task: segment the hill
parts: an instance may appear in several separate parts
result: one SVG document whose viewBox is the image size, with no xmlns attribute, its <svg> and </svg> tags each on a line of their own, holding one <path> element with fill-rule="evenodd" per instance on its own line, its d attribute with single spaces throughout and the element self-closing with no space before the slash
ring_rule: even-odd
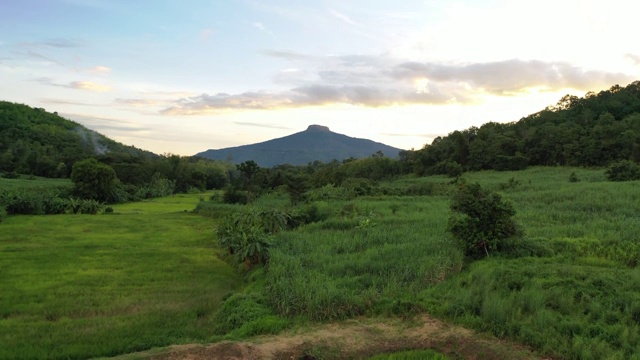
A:
<svg viewBox="0 0 640 360">
<path fill-rule="evenodd" d="M 368 157 L 379 151 L 389 157 L 396 158 L 401 150 L 384 144 L 365 139 L 355 138 L 333 132 L 328 127 L 317 125 L 310 125 L 306 130 L 287 136 L 255 144 L 219 149 L 211 149 L 194 155 L 216 160 L 230 160 L 236 163 L 240 163 L 249 160 L 254 160 L 259 166 L 270 167 L 283 164 L 296 165 L 304 165 L 317 160 L 324 162 L 329 162 L 335 159 L 339 160 Z"/>
<path fill-rule="evenodd" d="M 41 108 L 33 108 L 26 105 L 0 101 L 0 172 L 17 173 L 47 177 L 68 177 L 73 162 L 90 157 L 99 156 L 116 156 L 138 158 L 151 158 L 157 156 L 152 153 L 119 143 L 81 125 L 75 122 L 63 118 L 54 113 L 50 113 Z"/>
<path fill-rule="evenodd" d="M 531 165 L 552 166 L 607 166 L 614 161 L 625 160 L 640 161 L 640 81 L 636 81 L 625 87 L 615 85 L 598 93 L 590 92 L 582 98 L 566 95 L 555 105 L 508 124 L 491 122 L 464 130 L 451 132 L 448 136 L 436 138 L 432 143 L 417 151 L 407 153 L 405 158 L 418 175 L 446 173 L 447 169 L 459 166 L 465 170 L 519 170 Z"/>
</svg>

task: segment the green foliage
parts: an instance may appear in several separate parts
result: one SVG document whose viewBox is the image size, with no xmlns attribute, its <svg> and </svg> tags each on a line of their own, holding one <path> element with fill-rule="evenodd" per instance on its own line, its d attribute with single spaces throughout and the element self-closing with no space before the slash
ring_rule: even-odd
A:
<svg viewBox="0 0 640 360">
<path fill-rule="evenodd" d="M 433 174 L 445 175 L 452 178 L 457 178 L 463 174 L 463 168 L 460 164 L 455 161 L 444 161 L 435 165 L 429 172 Z"/>
<path fill-rule="evenodd" d="M 264 297 L 256 293 L 245 294 L 239 293 L 230 296 L 223 304 L 215 316 L 215 324 L 214 333 L 221 335 L 226 335 L 230 337 L 245 337 L 263 334 L 274 334 L 280 332 L 289 325 L 289 321 L 274 314 L 272 309 L 268 305 Z"/>
<path fill-rule="evenodd" d="M 418 311 L 422 308 L 414 296 L 421 290 L 443 280 L 461 269 L 463 261 L 462 251 L 455 245 L 445 240 L 446 206 L 444 199 L 425 198 L 417 199 L 407 198 L 403 200 L 382 198 L 353 201 L 348 203 L 337 201 L 316 203 L 319 208 L 326 208 L 327 218 L 316 223 L 311 223 L 292 231 L 283 232 L 275 238 L 266 275 L 266 290 L 268 303 L 280 316 L 301 317 L 316 320 L 340 319 L 369 314 L 394 314 L 403 316 Z M 390 205 L 399 201 L 403 202 L 402 216 L 391 216 Z M 427 218 L 428 226 L 414 226 Z"/>
<path fill-rule="evenodd" d="M 429 311 L 451 319 L 466 326 L 489 332 L 500 337 L 507 337 L 533 347 L 547 357 L 573 359 L 630 359 L 640 351 L 640 339 L 638 321 L 640 317 L 640 297 L 636 291 L 640 283 L 640 274 L 637 270 L 622 269 L 600 262 L 562 262 L 557 259 L 541 258 L 524 258 L 509 260 L 496 258 L 472 264 L 469 270 L 425 292 Z"/>
<path fill-rule="evenodd" d="M 640 165 L 632 161 L 628 160 L 624 160 L 612 163 L 605 173 L 608 180 L 613 181 L 629 181 L 640 180 Z"/>
<path fill-rule="evenodd" d="M 235 255 L 239 262 L 243 262 L 250 268 L 255 265 L 266 264 L 269 258 L 269 250 L 272 243 L 271 236 L 278 233 L 286 228 L 289 215 L 275 209 L 265 210 L 251 208 L 226 217 L 217 228 L 216 231 L 220 245 L 228 250 L 230 254 Z"/>
<path fill-rule="evenodd" d="M 227 204 L 248 204 L 248 199 L 247 192 L 233 187 L 228 187 L 224 190 L 223 197 L 223 202 Z"/>
<path fill-rule="evenodd" d="M 448 229 L 452 234 L 464 246 L 466 255 L 476 257 L 484 254 L 489 257 L 489 250 L 494 251 L 500 250 L 506 240 L 521 237 L 522 231 L 513 218 L 515 211 L 511 204 L 502 200 L 499 194 L 484 190 L 479 184 L 461 184 L 452 198 L 451 205 L 452 215 L 449 220 Z"/>
<path fill-rule="evenodd" d="M 431 174 L 444 174 L 443 165 L 452 162 L 460 164 L 464 170 L 498 170 L 503 171 L 522 170 L 530 166 L 607 166 L 614 161 L 627 160 L 640 161 L 640 83 L 636 81 L 625 87 L 615 86 L 596 94 L 591 92 L 582 98 L 567 95 L 560 100 L 558 104 L 523 118 L 519 121 L 505 124 L 491 122 L 461 131 L 455 131 L 444 137 L 439 137 L 422 149 L 401 154 L 400 164 L 405 172 L 412 172 L 418 175 Z"/>
<path fill-rule="evenodd" d="M 139 199 L 147 199 L 159 197 L 163 197 L 168 196 L 173 194 L 175 189 L 175 181 L 170 180 L 164 177 L 157 171 L 151 178 L 150 182 L 146 186 L 142 186 L 136 189 L 135 197 Z"/>
<path fill-rule="evenodd" d="M 569 182 L 572 183 L 576 183 L 580 181 L 580 179 L 575 172 L 572 172 L 569 177 Z"/>
<path fill-rule="evenodd" d="M 527 168 L 529 159 L 521 154 L 518 154 L 514 156 L 501 155 L 497 155 L 494 161 L 493 168 L 498 171 L 512 171 L 523 170 Z"/>
<path fill-rule="evenodd" d="M 73 164 L 71 175 L 71 179 L 74 184 L 74 194 L 80 198 L 89 199 L 105 202 L 113 200 L 112 194 L 115 188 L 117 181 L 116 173 L 110 166 L 100 163 L 95 158 L 90 158 L 85 160 L 79 161 Z"/>
<path fill-rule="evenodd" d="M 0 204 L 0 222 L 1 222 L 6 218 L 7 214 L 7 213 L 6 209 L 4 205 Z"/>
<path fill-rule="evenodd" d="M 515 177 L 511 177 L 507 182 L 499 184 L 498 186 L 499 190 L 507 190 L 514 189 L 522 185 L 522 181 L 520 180 L 516 180 Z"/>
</svg>

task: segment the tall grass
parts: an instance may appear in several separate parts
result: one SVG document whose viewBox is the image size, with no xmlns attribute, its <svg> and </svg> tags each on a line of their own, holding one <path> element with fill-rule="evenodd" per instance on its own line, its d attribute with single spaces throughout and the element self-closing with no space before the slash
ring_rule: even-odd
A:
<svg viewBox="0 0 640 360">
<path fill-rule="evenodd" d="M 640 353 L 639 290 L 640 230 L 640 182 L 612 183 L 605 180 L 603 169 L 535 168 L 519 172 L 484 172 L 465 174 L 464 179 L 500 193 L 517 209 L 516 219 L 525 227 L 526 237 L 503 256 L 493 256 L 466 266 L 459 248 L 444 231 L 449 212 L 447 195 L 454 185 L 444 178 L 408 178 L 378 185 L 389 195 L 355 198 L 348 201 L 328 200 L 319 203 L 331 214 L 327 219 L 279 236 L 271 252 L 271 262 L 267 270 L 265 292 L 272 307 L 281 315 L 306 317 L 313 320 L 327 320 L 386 313 L 402 315 L 424 310 L 476 329 L 523 342 L 547 355 L 562 359 L 608 359 L 637 358 Z M 415 189 L 417 196 L 401 189 Z"/>
<path fill-rule="evenodd" d="M 447 215 L 445 200 L 440 198 L 432 199 L 426 198 L 418 202 L 408 201 L 402 211 L 393 214 L 391 208 L 392 200 L 361 200 L 356 203 L 334 203 L 333 216 L 323 222 L 307 225 L 297 231 L 286 233 L 278 238 L 272 249 L 270 263 L 266 277 L 266 289 L 271 304 L 279 314 L 291 316 L 305 316 L 313 320 L 341 319 L 364 314 L 391 313 L 402 313 L 420 310 L 420 305 L 414 302 L 415 295 L 424 288 L 441 281 L 462 268 L 462 252 L 448 240 L 444 232 Z"/>
</svg>

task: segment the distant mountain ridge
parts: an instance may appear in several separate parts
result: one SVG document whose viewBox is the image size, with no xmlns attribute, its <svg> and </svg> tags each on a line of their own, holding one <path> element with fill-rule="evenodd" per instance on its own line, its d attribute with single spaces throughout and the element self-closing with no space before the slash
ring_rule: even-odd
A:
<svg viewBox="0 0 640 360">
<path fill-rule="evenodd" d="M 210 149 L 194 155 L 215 160 L 230 160 L 235 163 L 239 163 L 250 160 L 255 161 L 259 166 L 270 167 L 283 164 L 298 165 L 304 165 L 317 160 L 324 162 L 329 162 L 333 160 L 342 160 L 350 158 L 361 158 L 370 156 L 379 151 L 392 158 L 396 158 L 401 150 L 372 140 L 351 137 L 331 131 L 328 127 L 319 125 L 310 125 L 305 131 L 255 144 L 219 149 Z"/>
</svg>

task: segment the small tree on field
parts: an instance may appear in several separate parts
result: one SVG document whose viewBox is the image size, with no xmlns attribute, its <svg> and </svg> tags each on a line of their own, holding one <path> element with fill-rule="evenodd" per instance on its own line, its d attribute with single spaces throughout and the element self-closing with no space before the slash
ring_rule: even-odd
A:
<svg viewBox="0 0 640 360">
<path fill-rule="evenodd" d="M 74 184 L 73 193 L 80 198 L 95 200 L 103 202 L 109 201 L 118 181 L 116 174 L 113 168 L 100 162 L 93 158 L 89 158 L 77 162 L 73 164 L 71 175 L 71 179 Z"/>
<path fill-rule="evenodd" d="M 477 184 L 461 184 L 452 199 L 450 207 L 453 213 L 449 219 L 448 229 L 458 241 L 464 244 L 466 255 L 471 256 L 489 255 L 489 251 L 499 251 L 507 240 L 522 236 L 522 230 L 513 218 L 515 211 L 510 203 L 503 201 L 499 194 L 483 189 Z"/>
</svg>

